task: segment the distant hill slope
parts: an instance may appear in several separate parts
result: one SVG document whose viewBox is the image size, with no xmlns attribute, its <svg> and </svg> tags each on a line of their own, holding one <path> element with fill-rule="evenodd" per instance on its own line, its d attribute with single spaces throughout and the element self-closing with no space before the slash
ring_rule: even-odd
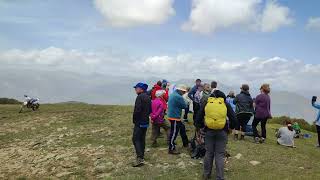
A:
<svg viewBox="0 0 320 180">
<path fill-rule="evenodd" d="M 91 104 L 117 104 L 122 105 L 135 103 L 134 102 L 135 95 L 132 87 L 137 82 L 144 81 L 150 84 L 150 89 L 158 79 L 153 77 L 150 77 L 143 79 L 132 77 L 120 77 L 98 74 L 93 74 L 87 75 L 68 72 L 43 71 L 21 70 L 17 73 L 16 71 L 8 69 L 0 69 L 0 97 L 12 97 L 23 101 L 23 94 L 26 94 L 40 98 L 40 102 L 45 102 L 52 103 L 74 101 L 90 103 Z M 310 122 L 312 122 L 315 118 L 315 111 L 311 106 L 309 100 L 298 93 L 278 91 L 274 90 L 271 95 L 272 97 L 272 111 L 275 116 L 285 115 L 294 117 L 303 118 Z M 232 90 L 239 91 L 239 87 L 232 87 L 220 83 L 219 88 L 226 93 Z M 175 82 L 178 83 L 184 83 L 191 86 L 193 85 L 194 80 L 183 79 Z M 251 88 L 253 97 L 257 95 L 258 89 Z M 203 80 L 206 82 L 210 82 L 210 80 Z"/>
<path fill-rule="evenodd" d="M 0 104 L 20 104 L 23 103 L 15 99 L 9 98 L 0 98 Z"/>
</svg>

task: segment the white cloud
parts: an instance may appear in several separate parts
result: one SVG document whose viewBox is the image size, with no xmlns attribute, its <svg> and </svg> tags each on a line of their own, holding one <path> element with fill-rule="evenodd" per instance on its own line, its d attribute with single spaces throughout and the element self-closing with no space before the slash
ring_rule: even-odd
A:
<svg viewBox="0 0 320 180">
<path fill-rule="evenodd" d="M 103 52 L 85 52 L 78 50 L 66 50 L 54 47 L 40 50 L 11 50 L 0 52 L 0 68 L 8 69 L 9 68 L 18 71 L 22 68 L 38 70 L 70 71 L 84 74 L 97 73 L 115 76 L 140 77 L 144 78 L 149 77 L 160 77 L 170 79 L 184 79 L 193 78 L 214 79 L 231 86 L 238 86 L 242 83 L 246 82 L 258 87 L 263 82 L 269 82 L 277 89 L 281 89 L 293 91 L 304 91 L 304 88 L 312 86 L 313 90 L 320 91 L 320 84 L 314 82 L 318 82 L 318 77 L 320 77 L 320 64 L 306 64 L 298 60 L 290 60 L 278 57 L 274 57 L 269 59 L 263 59 L 255 57 L 248 60 L 230 61 L 212 58 L 200 58 L 185 54 L 174 56 L 152 56 L 144 58 L 135 58 Z"/>
<path fill-rule="evenodd" d="M 95 6 L 99 11 L 106 19 L 107 23 L 113 26 L 118 27 L 130 27 L 139 25 L 152 24 L 161 24 L 165 22 L 171 16 L 175 14 L 175 11 L 173 7 L 173 0 L 94 0 Z"/>
<path fill-rule="evenodd" d="M 288 7 L 282 6 L 274 0 L 271 0 L 264 4 L 264 1 L 260 0 L 244 0 L 240 1 L 228 0 L 193 0 L 192 2 L 193 4 L 189 19 L 189 20 L 181 26 L 183 30 L 206 34 L 212 33 L 219 30 L 219 29 L 223 29 L 235 27 L 239 27 L 249 29 L 253 29 L 257 31 L 266 32 L 270 32 L 278 30 L 280 27 L 285 26 L 292 24 L 293 20 L 290 16 L 290 10 Z"/>
<path fill-rule="evenodd" d="M 269 1 L 266 6 L 263 12 L 261 22 L 261 31 L 264 32 L 273 32 L 279 29 L 280 27 L 290 25 L 293 23 L 293 19 L 290 16 L 290 9 L 287 7 L 279 5 L 276 1 Z"/>
<path fill-rule="evenodd" d="M 306 28 L 310 30 L 320 31 L 320 17 L 312 17 L 308 19 L 308 24 L 307 22 Z"/>
</svg>

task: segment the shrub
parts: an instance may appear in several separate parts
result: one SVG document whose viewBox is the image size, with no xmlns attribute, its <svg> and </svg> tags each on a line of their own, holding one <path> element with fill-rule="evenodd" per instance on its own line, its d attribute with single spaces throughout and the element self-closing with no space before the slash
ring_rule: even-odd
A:
<svg viewBox="0 0 320 180">
<path fill-rule="evenodd" d="M 0 104 L 20 104 L 23 103 L 15 99 L 9 98 L 0 98 Z"/>
<path fill-rule="evenodd" d="M 302 129 L 313 132 L 316 132 L 316 128 L 315 124 L 310 124 L 306 121 L 303 119 L 291 118 L 286 116 L 282 116 L 280 117 L 275 117 L 269 121 L 270 123 L 279 124 L 284 125 L 282 124 L 286 121 L 284 120 L 289 120 L 293 123 L 297 122 L 300 126 Z"/>
</svg>

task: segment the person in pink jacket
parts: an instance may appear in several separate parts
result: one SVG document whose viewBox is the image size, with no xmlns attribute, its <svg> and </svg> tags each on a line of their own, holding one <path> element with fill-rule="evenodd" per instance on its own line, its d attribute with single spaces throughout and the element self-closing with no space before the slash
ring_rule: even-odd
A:
<svg viewBox="0 0 320 180">
<path fill-rule="evenodd" d="M 166 106 L 164 99 L 166 92 L 165 90 L 157 90 L 155 94 L 156 98 L 153 100 L 152 101 L 152 112 L 150 116 L 152 125 L 152 132 L 151 139 L 153 148 L 158 146 L 157 141 L 158 136 L 159 138 L 159 134 L 160 128 L 162 128 L 166 131 L 167 137 L 167 142 L 169 142 L 170 128 L 170 127 L 166 122 L 164 118 L 165 114 Z"/>
</svg>

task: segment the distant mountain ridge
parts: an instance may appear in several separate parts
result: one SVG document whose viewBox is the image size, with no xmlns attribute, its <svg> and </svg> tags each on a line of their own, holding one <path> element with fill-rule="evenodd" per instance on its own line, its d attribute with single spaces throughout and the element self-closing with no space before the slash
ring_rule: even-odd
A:
<svg viewBox="0 0 320 180">
<path fill-rule="evenodd" d="M 11 97 L 19 100 L 23 100 L 23 95 L 26 94 L 40 98 L 41 102 L 51 103 L 66 102 L 83 102 L 93 104 L 106 104 L 129 105 L 134 103 L 135 93 L 134 95 L 133 86 L 136 82 L 143 81 L 149 84 L 150 89 L 158 79 L 154 77 L 150 78 L 144 78 L 128 77 L 121 77 L 99 74 L 89 74 L 87 75 L 67 72 L 23 70 L 15 71 L 7 69 L 1 69 L 0 74 L 0 97 Z M 279 91 L 273 90 L 271 94 L 272 102 L 272 111 L 274 116 L 279 116 L 284 115 L 299 118 L 303 118 L 309 122 L 312 122 L 315 118 L 316 111 L 311 106 L 310 100 L 299 94 L 292 92 Z M 227 93 L 231 90 L 239 92 L 239 87 L 231 87 L 219 82 L 219 89 Z M 192 87 L 194 80 L 183 79 L 175 82 L 178 83 L 184 83 Z M 255 97 L 258 93 L 258 89 L 252 87 L 251 90 L 252 96 Z M 204 80 L 204 82 L 210 82 L 210 80 Z"/>
</svg>

